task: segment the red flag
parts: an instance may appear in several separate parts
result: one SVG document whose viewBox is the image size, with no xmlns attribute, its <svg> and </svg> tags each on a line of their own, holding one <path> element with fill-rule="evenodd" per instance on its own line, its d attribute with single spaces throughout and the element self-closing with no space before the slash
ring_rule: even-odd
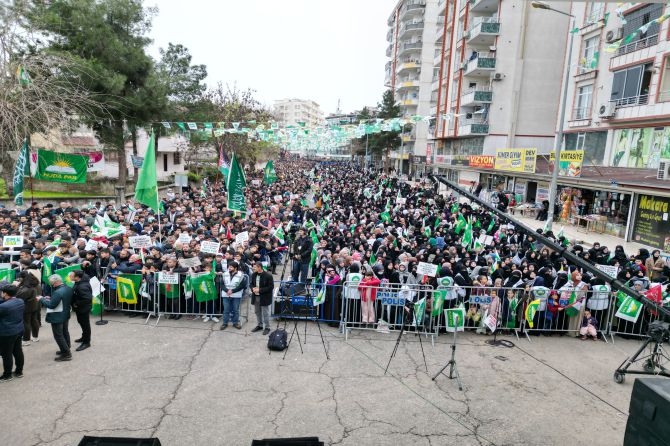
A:
<svg viewBox="0 0 670 446">
<path fill-rule="evenodd" d="M 231 240 L 234 238 L 229 226 L 228 225 L 226 235 L 226 239 Z"/>
<path fill-rule="evenodd" d="M 647 298 L 652 301 L 659 303 L 662 301 L 662 288 L 661 284 L 656 284 L 644 293 Z"/>
</svg>

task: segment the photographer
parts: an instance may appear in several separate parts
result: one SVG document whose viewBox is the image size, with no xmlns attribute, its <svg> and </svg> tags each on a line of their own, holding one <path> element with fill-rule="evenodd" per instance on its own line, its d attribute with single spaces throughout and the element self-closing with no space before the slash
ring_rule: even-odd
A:
<svg viewBox="0 0 670 446">
<path fill-rule="evenodd" d="M 307 279 L 313 244 L 311 238 L 307 236 L 307 231 L 303 228 L 298 229 L 298 236 L 292 246 L 292 257 L 293 261 L 292 270 L 292 279 L 294 282 L 307 283 Z"/>
</svg>

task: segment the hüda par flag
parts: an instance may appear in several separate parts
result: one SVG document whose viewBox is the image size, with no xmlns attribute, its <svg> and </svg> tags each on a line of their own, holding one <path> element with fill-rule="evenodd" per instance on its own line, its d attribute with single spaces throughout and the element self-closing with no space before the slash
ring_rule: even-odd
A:
<svg viewBox="0 0 670 446">
<path fill-rule="evenodd" d="M 629 296 L 626 296 L 622 303 L 619 307 L 615 315 L 617 317 L 624 320 L 634 323 L 636 323 L 643 307 L 641 303 Z"/>
<path fill-rule="evenodd" d="M 190 285 L 194 291 L 196 302 L 202 302 L 217 300 L 217 293 L 215 281 L 215 272 L 209 272 L 211 273 L 202 274 L 195 276 L 191 276 L 186 280 L 190 280 Z"/>
<path fill-rule="evenodd" d="M 25 139 L 16 162 L 14 172 L 13 181 L 14 203 L 18 206 L 23 206 L 24 177 L 30 174 L 29 158 L 30 156 L 28 143 L 28 139 Z"/>
<path fill-rule="evenodd" d="M 85 183 L 88 164 L 88 156 L 63 153 L 48 151 L 40 148 L 37 152 L 37 167 L 34 178 L 46 181 L 69 183 Z"/>
<path fill-rule="evenodd" d="M 235 154 L 233 154 L 229 176 L 227 180 L 227 185 L 228 195 L 227 206 L 229 210 L 241 212 L 244 217 L 246 213 L 246 204 L 245 195 L 246 181 L 244 173 L 236 158 Z"/>
<path fill-rule="evenodd" d="M 530 328 L 533 328 L 533 321 L 534 317 L 538 310 L 540 303 L 540 299 L 535 299 L 537 300 L 534 300 L 528 304 L 525 313 L 525 318 Z"/>
<path fill-rule="evenodd" d="M 444 310 L 446 326 L 446 331 L 449 332 L 460 331 L 464 331 L 465 311 L 464 306 L 462 303 L 458 308 L 446 309 Z"/>
<path fill-rule="evenodd" d="M 143 204 L 159 213 L 159 203 L 157 182 L 155 160 L 155 137 L 152 131 L 145 155 L 143 164 L 138 174 L 138 178 L 135 193 L 135 200 L 140 203 Z"/>
<path fill-rule="evenodd" d="M 81 264 L 77 264 L 65 268 L 61 268 L 53 272 L 60 276 L 64 284 L 69 287 L 73 287 L 74 283 L 71 278 L 70 275 L 71 272 L 77 270 L 81 270 Z"/>
<path fill-rule="evenodd" d="M 118 301 L 122 303 L 135 304 L 138 302 L 138 297 L 142 279 L 142 274 L 122 274 L 117 277 L 117 295 Z"/>
<path fill-rule="evenodd" d="M 266 165 L 264 169 L 264 183 L 268 185 L 269 185 L 277 181 L 277 177 L 276 172 L 274 168 L 273 161 L 269 160 Z"/>
<path fill-rule="evenodd" d="M 426 298 L 424 297 L 414 304 L 414 326 L 423 326 L 424 319 L 426 306 Z"/>
</svg>

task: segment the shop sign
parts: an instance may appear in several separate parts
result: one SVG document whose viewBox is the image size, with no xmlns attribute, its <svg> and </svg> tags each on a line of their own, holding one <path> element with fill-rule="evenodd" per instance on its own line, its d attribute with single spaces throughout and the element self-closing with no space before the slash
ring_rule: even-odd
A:
<svg viewBox="0 0 670 446">
<path fill-rule="evenodd" d="M 433 148 L 432 144 L 427 144 L 426 149 L 426 163 L 427 165 L 432 164 L 432 148 Z"/>
<path fill-rule="evenodd" d="M 638 200 L 633 231 L 633 241 L 641 243 L 665 251 L 670 251 L 670 221 L 669 217 L 670 209 L 670 198 L 652 196 L 648 195 L 640 195 Z"/>
<path fill-rule="evenodd" d="M 469 156 L 465 155 L 453 155 L 451 159 L 451 165 L 454 166 L 469 166 L 470 164 Z"/>
<path fill-rule="evenodd" d="M 470 155 L 469 158 L 469 163 L 470 167 L 492 169 L 494 166 L 496 157 L 492 155 Z"/>
<path fill-rule="evenodd" d="M 559 169 L 558 176 L 575 177 L 580 177 L 584 155 L 584 150 L 569 150 L 567 151 L 563 150 L 560 155 Z M 549 157 L 550 163 L 550 173 L 553 169 L 553 165 L 555 158 L 555 153 L 551 152 Z"/>
<path fill-rule="evenodd" d="M 534 147 L 529 149 L 496 149 L 496 157 L 494 166 L 496 170 L 530 173 L 535 173 L 536 159 L 537 150 Z"/>
</svg>

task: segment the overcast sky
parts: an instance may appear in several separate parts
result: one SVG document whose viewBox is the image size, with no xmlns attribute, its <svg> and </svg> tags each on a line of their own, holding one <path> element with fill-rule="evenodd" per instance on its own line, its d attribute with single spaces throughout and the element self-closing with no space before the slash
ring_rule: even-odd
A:
<svg viewBox="0 0 670 446">
<path fill-rule="evenodd" d="M 335 112 L 340 98 L 342 112 L 348 112 L 379 103 L 383 94 L 387 20 L 397 0 L 242 0 L 206 1 L 148 0 L 145 4 L 158 6 L 159 12 L 153 23 L 151 37 L 155 40 L 151 55 L 158 57 L 158 47 L 166 48 L 169 42 L 182 44 L 190 50 L 194 64 L 206 64 L 208 72 L 207 85 L 214 85 L 219 81 L 257 90 L 256 97 L 269 106 L 276 99 L 289 98 L 311 99 L 319 103 L 324 114 Z"/>
</svg>

